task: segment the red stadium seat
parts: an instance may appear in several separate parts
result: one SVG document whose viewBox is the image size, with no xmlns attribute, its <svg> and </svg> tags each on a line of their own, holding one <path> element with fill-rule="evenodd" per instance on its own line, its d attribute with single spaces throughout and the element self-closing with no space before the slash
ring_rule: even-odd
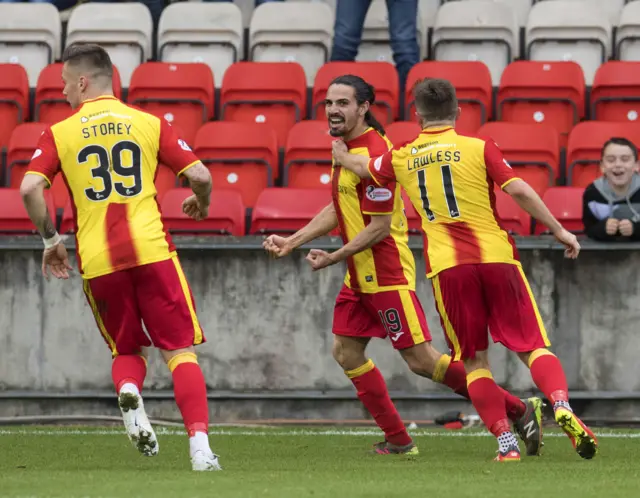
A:
<svg viewBox="0 0 640 498">
<path fill-rule="evenodd" d="M 294 188 L 315 188 L 330 187 L 332 155 L 331 148 L 333 139 L 329 133 L 326 123 L 319 121 L 302 121 L 294 125 L 289 134 L 285 149 L 284 164 L 284 174 L 283 181 L 284 185 Z"/>
<path fill-rule="evenodd" d="M 174 188 L 178 187 L 179 180 L 174 173 L 169 167 L 162 164 L 158 164 L 154 181 L 157 193 L 158 202 L 161 202 L 166 192 Z"/>
<path fill-rule="evenodd" d="M 127 99 L 129 103 L 159 117 L 165 117 L 169 122 L 177 124 L 184 133 L 183 137 L 188 143 L 192 143 L 198 128 L 204 123 L 212 118 L 214 113 L 214 81 L 212 71 L 207 65 L 199 63 L 180 63 L 148 62 L 140 65 L 134 70 L 131 80 Z"/>
<path fill-rule="evenodd" d="M 406 87 L 405 104 L 405 120 L 415 120 L 415 109 L 412 88 L 417 81 L 428 77 L 433 78 L 443 78 L 449 80 L 455 87 L 462 112 L 455 128 L 462 133 L 475 133 L 480 126 L 492 118 L 492 84 L 491 75 L 487 66 L 479 61 L 424 61 L 413 66 L 408 75 Z"/>
<path fill-rule="evenodd" d="M 422 235 L 421 228 L 422 221 L 420 216 L 415 209 L 408 196 L 406 192 L 402 188 L 402 195 L 404 204 L 405 214 L 407 218 L 408 226 L 410 235 Z"/>
<path fill-rule="evenodd" d="M 73 112 L 62 92 L 64 88 L 64 84 L 62 80 L 62 63 L 53 63 L 45 67 L 40 73 L 37 83 L 35 95 L 35 102 L 34 121 L 53 124 L 63 120 L 70 116 Z M 121 83 L 119 73 L 114 65 L 113 78 L 113 90 L 114 94 L 117 98 L 121 98 Z"/>
<path fill-rule="evenodd" d="M 306 78 L 302 66 L 293 62 L 238 62 L 229 67 L 224 74 L 221 91 L 221 120 L 254 123 L 266 123 L 276 131 L 279 147 L 284 147 L 289 131 L 295 123 L 304 119 L 307 113 Z"/>
<path fill-rule="evenodd" d="M 23 202 L 19 189 L 7 188 L 0 188 L 0 235 L 15 235 L 34 234 L 38 231 L 31 221 L 25 208 Z M 45 200 L 50 214 L 55 213 L 52 197 L 49 192 L 45 191 Z"/>
<path fill-rule="evenodd" d="M 582 220 L 582 200 L 584 189 L 577 187 L 554 187 L 547 190 L 543 196 L 543 200 L 551 212 L 568 231 L 575 233 L 580 233 L 584 232 L 584 228 Z M 548 228 L 536 221 L 535 230 L 535 234 L 541 234 L 548 233 Z"/>
<path fill-rule="evenodd" d="M 559 174 L 560 152 L 557 133 L 553 126 L 517 123 L 490 122 L 486 124 L 478 131 L 478 135 L 489 137 L 495 141 L 518 176 L 530 184 L 538 194 L 542 195 L 547 188 L 554 185 Z"/>
<path fill-rule="evenodd" d="M 567 135 L 573 126 L 585 117 L 585 81 L 581 66 L 573 61 L 550 62 L 528 61 L 517 61 L 508 65 L 502 75 L 497 97 L 497 120 L 502 121 L 528 123 L 544 123 L 554 126 L 561 135 L 561 146 L 565 145 Z"/>
<path fill-rule="evenodd" d="M 590 96 L 591 110 L 591 118 L 603 121 L 615 122 L 619 121 L 624 122 L 628 121 L 637 122 L 640 115 L 640 62 L 620 61 L 610 61 L 601 65 L 596 72 Z"/>
<path fill-rule="evenodd" d="M 72 234 L 76 232 L 75 215 L 75 210 L 73 205 L 70 199 L 69 199 L 63 210 L 59 232 L 62 234 Z"/>
<path fill-rule="evenodd" d="M 376 98 L 371 112 L 383 124 L 392 122 L 398 118 L 399 93 L 399 84 L 398 75 L 394 65 L 387 62 L 330 62 L 323 65 L 317 73 L 315 78 L 312 97 L 313 106 L 312 113 L 314 119 L 325 120 L 324 100 L 329 86 L 336 77 L 349 74 L 360 76 L 375 88 Z"/>
<path fill-rule="evenodd" d="M 626 138 L 636 144 L 640 144 L 640 127 L 634 123 L 587 121 L 575 126 L 569 136 L 567 151 L 567 184 L 576 187 L 586 187 L 600 175 L 601 150 L 605 142 L 612 137 L 619 137 Z"/>
<path fill-rule="evenodd" d="M 387 138 L 391 141 L 394 146 L 398 146 L 411 141 L 417 138 L 421 131 L 420 125 L 417 122 L 405 121 L 403 122 L 395 122 L 385 127 L 386 134 Z"/>
<path fill-rule="evenodd" d="M 192 235 L 197 234 L 220 235 L 231 235 L 240 237 L 245 235 L 245 208 L 240 193 L 233 190 L 215 190 L 211 196 L 211 203 L 209 211 L 209 217 L 201 221 L 195 221 L 182 212 L 182 202 L 193 193 L 190 188 L 177 188 L 168 191 L 163 198 L 161 205 L 162 216 L 165 227 L 172 234 Z"/>
<path fill-rule="evenodd" d="M 498 220 L 502 228 L 513 235 L 527 236 L 531 234 L 531 216 L 518 205 L 514 199 L 499 188 L 495 189 L 496 202 L 495 206 Z"/>
<path fill-rule="evenodd" d="M 0 148 L 7 146 L 13 129 L 20 123 L 27 120 L 29 115 L 29 86 L 27 74 L 25 70 L 21 65 L 15 64 L 0 64 Z"/>
<path fill-rule="evenodd" d="M 225 122 L 209 122 L 199 129 L 194 142 L 194 152 L 209 169 L 212 175 L 214 188 L 237 190 L 241 192 L 244 204 L 248 207 L 252 207 L 261 191 L 265 188 L 273 184 L 273 173 L 277 170 L 278 164 L 277 137 L 274 130 L 266 124 Z"/>
<path fill-rule="evenodd" d="M 330 189 L 304 189 L 282 188 L 270 188 L 262 191 L 253 210 L 250 234 L 269 234 L 273 233 L 286 234 L 294 233 L 305 225 L 332 201 Z"/>
</svg>

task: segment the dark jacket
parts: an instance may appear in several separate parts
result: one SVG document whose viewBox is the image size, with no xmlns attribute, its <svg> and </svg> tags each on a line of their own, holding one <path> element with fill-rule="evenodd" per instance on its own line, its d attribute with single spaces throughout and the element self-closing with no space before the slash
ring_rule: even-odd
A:
<svg viewBox="0 0 640 498">
<path fill-rule="evenodd" d="M 601 241 L 632 240 L 640 240 L 640 175 L 634 173 L 630 188 L 625 196 L 618 196 L 611 187 L 605 177 L 599 178 L 586 188 L 583 195 L 583 222 L 587 236 L 593 239 Z M 635 228 L 631 237 L 624 237 L 619 234 L 613 236 L 606 234 L 606 221 L 610 218 L 621 220 L 627 219 L 632 221 Z"/>
</svg>

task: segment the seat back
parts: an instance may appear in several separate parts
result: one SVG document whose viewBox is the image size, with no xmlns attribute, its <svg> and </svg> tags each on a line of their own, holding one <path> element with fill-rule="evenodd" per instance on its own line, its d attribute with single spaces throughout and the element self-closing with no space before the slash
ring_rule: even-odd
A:
<svg viewBox="0 0 640 498">
<path fill-rule="evenodd" d="M 18 235 L 37 234 L 38 232 L 36 228 L 31 221 L 24 205 L 19 189 L 7 188 L 0 188 L 0 235 Z M 50 193 L 46 190 L 44 194 L 47 207 L 50 215 L 54 216 L 55 210 Z M 52 219 L 55 225 L 55 218 Z"/>
<path fill-rule="evenodd" d="M 591 111 L 591 118 L 603 121 L 625 121 L 636 122 L 640 114 L 640 62 L 620 61 L 611 61 L 604 64 L 597 70 L 590 95 Z"/>
<path fill-rule="evenodd" d="M 0 63 L 8 63 L 19 64 L 24 67 L 27 73 L 30 87 L 35 87 L 41 70 L 47 65 L 60 58 L 61 42 L 61 19 L 57 8 L 52 3 L 15 3 L 0 3 Z"/>
<path fill-rule="evenodd" d="M 158 164 L 154 181 L 157 193 L 157 199 L 160 204 L 164 196 L 171 189 L 179 187 L 180 180 L 178 179 L 172 169 L 163 164 Z"/>
<path fill-rule="evenodd" d="M 0 148 L 7 146 L 11 135 L 17 125 L 28 119 L 29 115 L 29 86 L 28 77 L 25 69 L 20 64 L 0 64 Z"/>
<path fill-rule="evenodd" d="M 585 188 L 577 187 L 554 187 L 547 190 L 544 195 L 543 200 L 551 212 L 568 231 L 579 234 L 584 232 L 584 226 L 582 220 L 582 210 L 583 206 L 582 199 Z M 549 234 L 548 228 L 536 221 L 534 234 Z"/>
<path fill-rule="evenodd" d="M 208 168 L 212 176 L 213 183 L 217 188 L 240 191 L 244 205 L 252 208 L 261 190 L 273 184 L 273 173 L 278 167 L 277 139 L 274 130 L 267 124 L 223 122 L 209 122 L 202 126 L 196 134 L 194 152 Z"/>
<path fill-rule="evenodd" d="M 500 226 L 510 234 L 513 235 L 526 236 L 531 234 L 531 216 L 519 206 L 515 200 L 511 196 L 504 192 L 499 187 L 494 190 L 495 196 L 495 210 Z"/>
<path fill-rule="evenodd" d="M 624 61 L 636 61 L 640 59 L 640 3 L 636 2 L 628 2 L 623 8 L 617 28 L 616 35 L 615 57 L 619 60 Z"/>
<path fill-rule="evenodd" d="M 503 69 L 519 54 L 519 31 L 516 13 L 508 3 L 499 3 L 488 0 L 468 0 L 463 2 L 454 1 L 445 3 L 438 11 L 433 33 L 432 52 L 435 60 L 464 61 L 482 61 L 488 66 L 494 85 L 498 85 Z"/>
<path fill-rule="evenodd" d="M 326 116 L 324 105 L 324 100 L 331 82 L 337 77 L 350 74 L 359 76 L 375 88 L 376 98 L 371 110 L 380 123 L 390 123 L 398 118 L 399 86 L 398 75 L 394 65 L 387 62 L 329 62 L 319 69 L 314 82 L 312 96 L 312 115 L 314 119 L 325 120 Z"/>
<path fill-rule="evenodd" d="M 164 9 L 160 18 L 158 30 L 158 58 L 165 62 L 183 63 L 194 62 L 206 64 L 214 74 L 214 82 L 219 86 L 228 67 L 242 58 L 243 50 L 243 28 L 242 13 L 239 7 L 232 3 L 208 3 L 181 2 L 170 4 Z"/>
<path fill-rule="evenodd" d="M 75 42 L 87 42 L 99 44 L 107 50 L 114 64 L 119 68 L 123 86 L 128 87 L 133 72 L 137 66 L 151 57 L 153 23 L 149 9 L 143 3 L 133 2 L 122 2 L 115 8 L 107 3 L 87 3 L 81 4 L 74 8 L 69 19 L 67 30 L 67 46 Z"/>
<path fill-rule="evenodd" d="M 292 234 L 304 226 L 326 206 L 332 202 L 330 189 L 304 189 L 282 188 L 270 188 L 262 191 L 256 202 L 252 215 L 250 234 L 270 234 L 274 233 L 285 234 Z"/>
<path fill-rule="evenodd" d="M 456 93 L 462 112 L 456 125 L 459 130 L 469 133 L 475 133 L 482 124 L 492 118 L 493 97 L 492 92 L 492 81 L 489 69 L 483 62 L 475 61 L 424 61 L 413 66 L 408 75 L 405 93 L 405 119 L 410 120 L 415 119 L 415 108 L 412 90 L 414 84 L 418 81 L 425 78 L 439 78 L 449 80 L 456 89 Z"/>
<path fill-rule="evenodd" d="M 14 129 L 9 141 L 7 155 L 7 169 L 6 174 L 7 186 L 14 188 L 19 188 L 23 177 L 34 153 L 41 135 L 46 130 L 46 125 L 42 123 L 22 123 Z"/>
<path fill-rule="evenodd" d="M 213 117 L 214 109 L 214 85 L 213 76 L 209 67 L 201 63 L 179 63 L 149 62 L 140 65 L 135 70 L 132 77 L 128 95 L 128 102 L 179 126 L 183 133 L 183 137 L 188 143 L 192 143 L 198 128 L 204 123 Z"/>
<path fill-rule="evenodd" d="M 228 121 L 259 123 L 266 123 L 276 131 L 280 148 L 285 145 L 288 132 L 295 123 L 303 119 L 307 114 L 306 97 L 306 82 L 303 67 L 296 63 L 272 63 L 240 62 L 230 67 L 226 72 L 221 91 L 221 119 Z"/>
<path fill-rule="evenodd" d="M 405 121 L 403 122 L 399 121 L 393 123 L 385 128 L 387 138 L 388 138 L 395 147 L 397 147 L 405 143 L 415 140 L 421 131 L 420 125 L 414 121 Z"/>
<path fill-rule="evenodd" d="M 278 2 L 268 2 L 260 5 L 255 9 L 250 25 L 249 60 L 263 62 L 298 62 L 303 67 L 306 74 L 306 86 L 312 86 L 317 71 L 328 59 L 333 36 L 334 13 L 330 7 L 322 2 L 294 2 L 290 3 Z"/>
<path fill-rule="evenodd" d="M 294 188 L 315 188 L 330 187 L 331 173 L 332 154 L 331 150 L 333 138 L 329 135 L 327 124 L 320 121 L 303 121 L 296 124 L 290 131 L 285 149 L 283 185 Z"/>
</svg>

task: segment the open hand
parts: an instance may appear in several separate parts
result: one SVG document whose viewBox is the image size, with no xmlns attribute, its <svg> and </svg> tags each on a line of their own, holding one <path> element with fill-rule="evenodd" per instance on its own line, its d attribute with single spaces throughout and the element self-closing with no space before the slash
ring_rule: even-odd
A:
<svg viewBox="0 0 640 498">
<path fill-rule="evenodd" d="M 42 272 L 46 279 L 49 280 L 49 269 L 53 276 L 59 279 L 69 279 L 69 271 L 73 271 L 69 263 L 67 251 L 63 243 L 61 242 L 54 246 L 44 250 L 42 262 Z"/>
</svg>

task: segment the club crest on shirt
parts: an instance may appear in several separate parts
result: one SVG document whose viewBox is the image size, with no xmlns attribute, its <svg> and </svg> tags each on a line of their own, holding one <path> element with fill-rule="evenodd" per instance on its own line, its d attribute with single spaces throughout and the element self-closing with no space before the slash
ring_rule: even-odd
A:
<svg viewBox="0 0 640 498">
<path fill-rule="evenodd" d="M 392 192 L 385 188 L 377 188 L 373 185 L 369 185 L 366 189 L 366 197 L 370 200 L 376 202 L 381 202 L 388 201 L 392 196 Z"/>
</svg>

